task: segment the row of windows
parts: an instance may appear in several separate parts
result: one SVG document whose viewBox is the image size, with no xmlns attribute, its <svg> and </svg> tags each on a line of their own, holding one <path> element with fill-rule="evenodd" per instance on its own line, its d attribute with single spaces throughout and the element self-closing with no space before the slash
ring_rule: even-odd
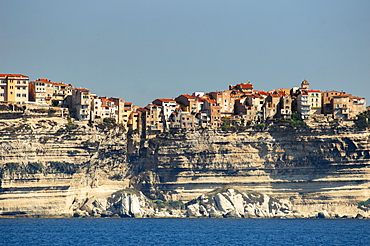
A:
<svg viewBox="0 0 370 246">
<path fill-rule="evenodd" d="M 16 81 L 17 84 L 27 84 L 27 81 Z M 6 83 L 6 81 L 4 80 L 0 80 L 0 83 Z M 15 81 L 11 80 L 8 82 L 12 83 Z"/>
</svg>

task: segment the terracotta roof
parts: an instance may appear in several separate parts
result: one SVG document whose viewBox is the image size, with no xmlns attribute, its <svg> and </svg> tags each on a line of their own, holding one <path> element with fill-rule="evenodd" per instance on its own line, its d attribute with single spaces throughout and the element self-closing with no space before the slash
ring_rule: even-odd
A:
<svg viewBox="0 0 370 246">
<path fill-rule="evenodd" d="M 276 94 L 271 94 L 272 97 L 276 97 L 279 98 L 280 96 Z"/>
<path fill-rule="evenodd" d="M 153 101 L 153 102 L 157 100 L 164 102 L 175 102 L 175 100 L 171 99 L 157 99 Z"/>
<path fill-rule="evenodd" d="M 320 92 L 321 94 L 321 91 L 319 90 L 306 90 L 309 92 Z"/>
<path fill-rule="evenodd" d="M 104 107 L 109 108 L 109 106 L 105 105 L 101 105 L 101 107 Z"/>
<path fill-rule="evenodd" d="M 352 97 L 352 99 L 360 99 L 358 100 L 362 99 L 366 99 L 365 98 L 357 97 Z"/>
<path fill-rule="evenodd" d="M 163 107 L 161 105 L 153 104 L 149 104 L 145 107 L 155 106 L 156 107 Z"/>
<path fill-rule="evenodd" d="M 337 95 L 333 96 L 334 98 L 339 97 L 349 97 L 349 95 L 345 95 L 343 94 L 341 95 Z"/>
<path fill-rule="evenodd" d="M 261 98 L 263 97 L 257 94 L 251 94 L 253 95 L 248 95 L 248 97 L 255 98 Z"/>
<path fill-rule="evenodd" d="M 265 95 L 269 95 L 270 93 L 264 91 L 254 90 L 253 92 L 258 94 Z"/>
<path fill-rule="evenodd" d="M 209 103 L 215 103 L 217 102 L 208 98 L 204 98 L 203 100 L 207 101 Z"/>
<path fill-rule="evenodd" d="M 21 74 L 0 74 L 0 77 L 24 77 L 28 78 L 29 77 Z"/>
<path fill-rule="evenodd" d="M 82 88 L 74 88 L 75 90 L 84 91 L 90 91 L 88 89 Z"/>
<path fill-rule="evenodd" d="M 113 101 L 108 100 L 108 99 L 103 97 L 99 97 L 100 100 L 102 101 L 109 102 L 113 103 Z"/>
<path fill-rule="evenodd" d="M 124 103 L 124 106 L 131 106 L 133 104 L 131 103 Z"/>
<path fill-rule="evenodd" d="M 179 96 L 183 96 L 189 99 L 196 99 L 198 98 L 187 94 L 184 94 Z"/>
<path fill-rule="evenodd" d="M 68 84 L 62 83 L 51 83 L 54 85 L 61 85 L 70 86 Z"/>
<path fill-rule="evenodd" d="M 49 80 L 45 79 L 41 78 L 40 78 L 36 81 L 33 82 L 41 82 L 45 83 L 54 84 Z"/>
<path fill-rule="evenodd" d="M 243 84 L 239 84 L 235 85 L 243 89 L 253 89 L 253 85 L 249 83 L 241 83 Z"/>
</svg>

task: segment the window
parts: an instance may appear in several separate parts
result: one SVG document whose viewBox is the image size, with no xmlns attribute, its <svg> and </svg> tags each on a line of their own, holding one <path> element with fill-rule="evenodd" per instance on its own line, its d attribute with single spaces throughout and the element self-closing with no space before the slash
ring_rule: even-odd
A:
<svg viewBox="0 0 370 246">
<path fill-rule="evenodd" d="M 3 97 L 4 97 L 4 93 L 0 93 L 0 96 Z"/>
<path fill-rule="evenodd" d="M 26 94 L 22 94 L 22 97 L 26 97 Z"/>
<path fill-rule="evenodd" d="M 16 97 L 21 97 L 21 94 L 16 94 Z"/>
</svg>

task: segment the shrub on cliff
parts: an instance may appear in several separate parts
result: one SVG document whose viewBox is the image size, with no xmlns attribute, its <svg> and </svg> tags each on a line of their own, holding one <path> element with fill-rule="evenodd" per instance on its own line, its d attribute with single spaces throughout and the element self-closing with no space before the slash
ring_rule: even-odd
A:
<svg viewBox="0 0 370 246">
<path fill-rule="evenodd" d="M 103 122 L 102 122 L 97 125 L 97 127 L 104 131 L 105 130 L 110 130 L 116 127 L 117 127 L 118 124 L 116 123 L 116 119 L 112 118 L 105 118 L 104 117 Z"/>
<path fill-rule="evenodd" d="M 358 204 L 358 208 L 362 208 L 362 209 L 366 208 L 364 209 L 370 209 L 370 198 L 365 201 L 360 201 Z"/>
<path fill-rule="evenodd" d="M 20 164 L 18 163 L 13 162 L 11 163 L 6 163 L 4 169 L 10 173 L 8 174 L 12 174 L 11 175 L 15 173 L 18 173 L 20 170 Z"/>
<path fill-rule="evenodd" d="M 356 127 L 361 128 L 365 128 L 370 127 L 370 111 L 367 111 L 358 115 L 357 116 L 357 120 L 355 122 Z"/>
<path fill-rule="evenodd" d="M 73 163 L 64 162 L 52 161 L 53 162 L 49 162 L 49 172 L 53 173 L 58 172 L 67 174 L 71 174 L 71 175 L 75 173 L 79 170 L 79 168 L 78 166 L 73 164 Z"/>
<path fill-rule="evenodd" d="M 43 169 L 44 168 L 42 163 L 34 162 L 30 162 L 32 163 L 28 163 L 27 167 L 26 170 L 27 168 L 27 173 L 31 174 L 42 173 Z"/>
<path fill-rule="evenodd" d="M 275 123 L 279 125 L 279 124 L 282 125 L 290 126 L 296 128 L 307 128 L 308 126 L 302 119 L 302 118 L 301 114 L 297 113 L 293 113 L 291 116 L 291 119 L 277 119 Z"/>
</svg>

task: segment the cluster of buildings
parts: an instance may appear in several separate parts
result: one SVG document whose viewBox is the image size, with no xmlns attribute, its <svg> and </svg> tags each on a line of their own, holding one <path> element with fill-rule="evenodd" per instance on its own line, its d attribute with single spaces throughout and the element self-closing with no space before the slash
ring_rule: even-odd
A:
<svg viewBox="0 0 370 246">
<path fill-rule="evenodd" d="M 355 119 L 358 114 L 366 110 L 366 103 L 365 98 L 356 97 L 341 91 L 323 91 L 311 89 L 308 81 L 304 80 L 299 87 L 294 87 L 290 89 L 277 89 L 266 92 L 254 90 L 253 85 L 248 82 L 229 86 L 229 90 L 210 92 L 195 92 L 190 95 L 184 94 L 172 99 L 156 99 L 144 107 L 135 106 L 121 98 L 109 97 L 101 97 L 92 93 L 87 89 L 74 87 L 70 84 L 56 83 L 46 79 L 40 79 L 29 82 L 29 77 L 19 74 L 0 74 L 0 102 L 11 103 L 31 103 L 42 106 L 46 105 L 65 108 L 69 109 L 70 116 L 78 120 L 93 120 L 107 118 L 114 118 L 120 124 L 131 130 L 138 130 L 147 135 L 152 135 L 173 128 L 221 127 L 226 122 L 236 122 L 240 125 L 245 125 L 249 122 L 259 122 L 269 119 L 290 119 L 293 113 L 299 113 L 304 120 L 309 119 L 314 115 L 329 115 L 336 119 Z"/>
</svg>

